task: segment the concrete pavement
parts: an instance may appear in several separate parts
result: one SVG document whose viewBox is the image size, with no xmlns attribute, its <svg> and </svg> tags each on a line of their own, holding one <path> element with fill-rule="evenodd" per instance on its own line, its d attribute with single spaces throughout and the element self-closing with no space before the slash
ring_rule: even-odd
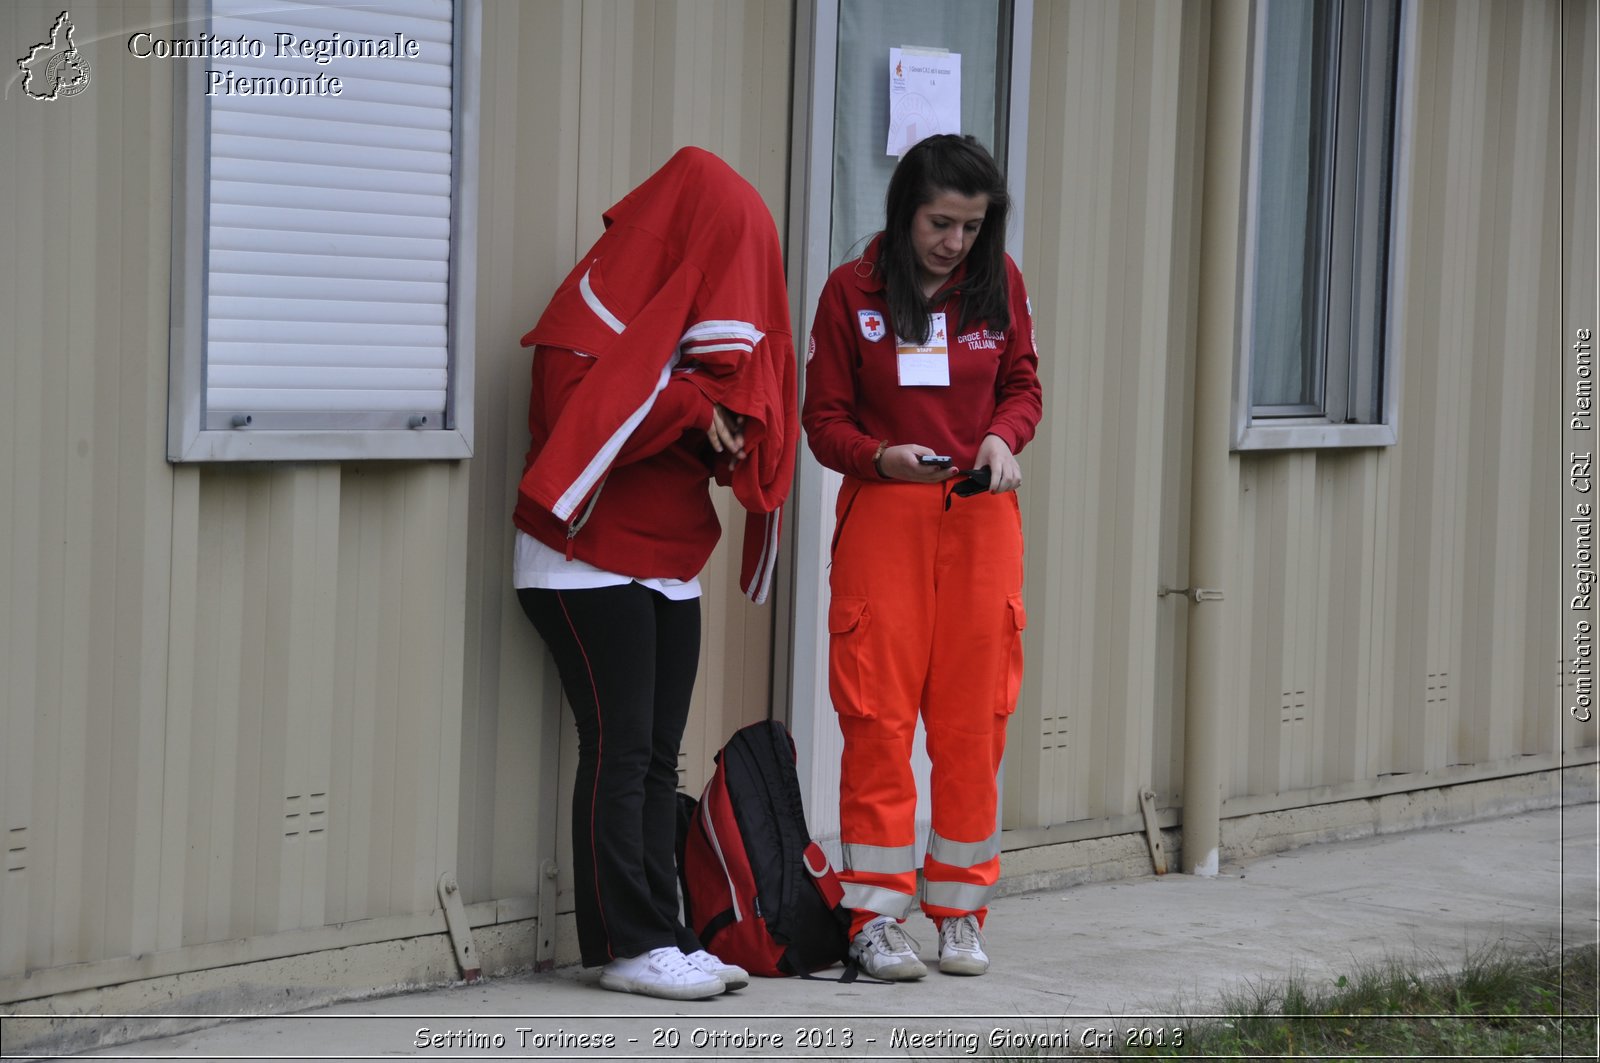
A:
<svg viewBox="0 0 1600 1063">
<path fill-rule="evenodd" d="M 1083 1054 L 1127 1036 L 1181 1037 L 1183 1018 L 1214 1010 L 1222 993 L 1295 973 L 1314 982 L 1330 981 L 1364 963 L 1395 957 L 1433 967 L 1457 965 L 1472 951 L 1500 943 L 1530 950 L 1597 940 L 1597 807 L 1587 804 L 1472 823 L 1307 847 L 1225 866 L 1214 880 L 1175 874 L 1003 897 L 994 904 L 986 933 L 993 966 L 987 977 L 963 978 L 932 973 L 924 982 L 894 985 L 756 979 L 749 988 L 705 1002 L 675 1003 L 602 991 L 578 968 L 369 1000 L 292 1016 L 257 1018 L 92 1053 L 101 1058 L 239 1058 L 350 1060 L 390 1057 L 595 1060 L 614 1059 L 1032 1058 Z M 928 959 L 936 955 L 937 934 L 920 917 L 907 924 Z"/>
</svg>

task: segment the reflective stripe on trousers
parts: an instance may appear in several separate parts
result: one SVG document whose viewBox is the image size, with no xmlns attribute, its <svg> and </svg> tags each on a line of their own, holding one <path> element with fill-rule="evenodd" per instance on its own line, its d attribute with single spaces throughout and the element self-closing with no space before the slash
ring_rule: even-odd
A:
<svg viewBox="0 0 1600 1063">
<path fill-rule="evenodd" d="M 889 889 L 847 881 L 844 886 L 843 905 L 859 912 L 867 912 L 873 915 L 885 915 L 903 921 L 909 914 L 916 899 L 913 894 L 905 894 Z M 858 927 L 852 927 L 852 934 Z"/>
<path fill-rule="evenodd" d="M 857 871 L 896 874 L 915 870 L 915 847 L 911 845 L 901 846 L 881 846 L 858 843 L 844 843 L 842 847 L 842 864 L 845 869 Z"/>
</svg>

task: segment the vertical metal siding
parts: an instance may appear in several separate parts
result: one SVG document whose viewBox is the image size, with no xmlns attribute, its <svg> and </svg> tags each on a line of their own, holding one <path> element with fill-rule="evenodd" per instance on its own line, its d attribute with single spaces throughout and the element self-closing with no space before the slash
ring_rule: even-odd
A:
<svg viewBox="0 0 1600 1063">
<path fill-rule="evenodd" d="M 1192 4 L 1069 2 L 1036 5 L 1027 184 L 1030 239 L 1023 264 L 1037 321 L 1046 409 L 1038 437 L 1023 454 L 1028 616 L 1024 688 L 1008 741 L 1004 823 L 1010 829 L 1137 815 L 1140 790 L 1152 786 L 1167 804 L 1175 791 L 1182 740 L 1174 734 L 1174 706 L 1181 697 L 1182 599 L 1157 599 L 1158 584 L 1181 586 L 1182 531 L 1186 526 L 1186 395 L 1193 349 L 1198 143 L 1193 133 L 1204 98 L 1202 9 Z"/>
<path fill-rule="evenodd" d="M 6 411 L 0 434 L 5 502 L 0 524 L 0 674 L 7 865 L 0 882 L 0 978 L 29 969 L 148 950 L 157 944 L 162 779 L 145 767 L 162 761 L 171 486 L 154 440 L 164 420 L 158 400 L 165 387 L 165 242 L 170 141 L 167 129 L 144 130 L 137 117 L 147 105 L 167 107 L 167 82 L 150 70 L 112 61 L 96 64 L 91 89 L 80 97 L 50 102 L 26 99 L 13 79 L 0 114 L 0 138 L 9 146 L 0 165 L 0 228 L 8 253 L 0 267 L 0 362 Z M 46 37 L 60 9 L 22 2 L 0 11 L 0 37 L 19 54 Z M 82 48 L 103 32 L 153 16 L 161 4 L 132 4 L 79 15 L 76 40 Z M 162 350 L 159 361 L 142 357 L 146 348 Z"/>
<path fill-rule="evenodd" d="M 165 889 L 184 916 L 160 944 L 164 949 L 434 909 L 437 874 L 453 864 L 460 657 L 460 545 L 451 541 L 465 500 L 458 466 L 284 465 L 175 469 L 174 540 L 192 547 L 173 554 L 175 639 L 168 673 L 174 712 L 168 714 L 166 784 L 175 791 L 165 828 L 186 841 L 181 858 L 163 866 Z M 147 767 L 159 778 L 163 764 L 158 756 Z"/>
<path fill-rule="evenodd" d="M 558 698 L 553 668 L 545 668 L 511 588 L 512 506 L 527 441 L 528 354 L 516 344 L 540 308 L 537 292 L 554 290 L 576 254 L 578 215 L 575 159 L 579 108 L 577 55 L 582 4 L 574 0 L 557 5 L 485 5 L 482 61 L 486 90 L 482 97 L 480 148 L 480 210 L 476 433 L 474 457 L 470 464 L 472 506 L 468 518 L 468 586 L 458 877 L 468 900 L 533 894 L 539 888 L 538 863 L 555 834 L 556 713 L 538 711 Z"/>
</svg>

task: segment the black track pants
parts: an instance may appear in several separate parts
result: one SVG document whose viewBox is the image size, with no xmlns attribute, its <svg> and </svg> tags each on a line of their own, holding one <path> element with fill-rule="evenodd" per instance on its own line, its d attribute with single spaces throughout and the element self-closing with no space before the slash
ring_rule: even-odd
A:
<svg viewBox="0 0 1600 1063">
<path fill-rule="evenodd" d="M 519 602 L 552 653 L 578 729 L 579 751 L 573 803 L 572 837 L 579 944 L 585 967 L 675 944 L 688 953 L 702 947 L 679 920 L 675 853 L 677 762 L 698 664 L 701 622 L 699 599 L 675 601 L 636 583 L 611 587 L 573 590 L 518 589 Z"/>
</svg>

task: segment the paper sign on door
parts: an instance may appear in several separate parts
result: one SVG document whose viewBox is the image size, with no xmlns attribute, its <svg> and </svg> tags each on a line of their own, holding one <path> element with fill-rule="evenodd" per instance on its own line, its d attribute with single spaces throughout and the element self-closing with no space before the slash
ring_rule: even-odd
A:
<svg viewBox="0 0 1600 1063">
<path fill-rule="evenodd" d="M 961 133 L 961 55 L 941 49 L 891 46 L 889 57 L 889 127 L 886 145 L 887 155 L 901 157 L 919 141 L 936 133 Z"/>
</svg>

